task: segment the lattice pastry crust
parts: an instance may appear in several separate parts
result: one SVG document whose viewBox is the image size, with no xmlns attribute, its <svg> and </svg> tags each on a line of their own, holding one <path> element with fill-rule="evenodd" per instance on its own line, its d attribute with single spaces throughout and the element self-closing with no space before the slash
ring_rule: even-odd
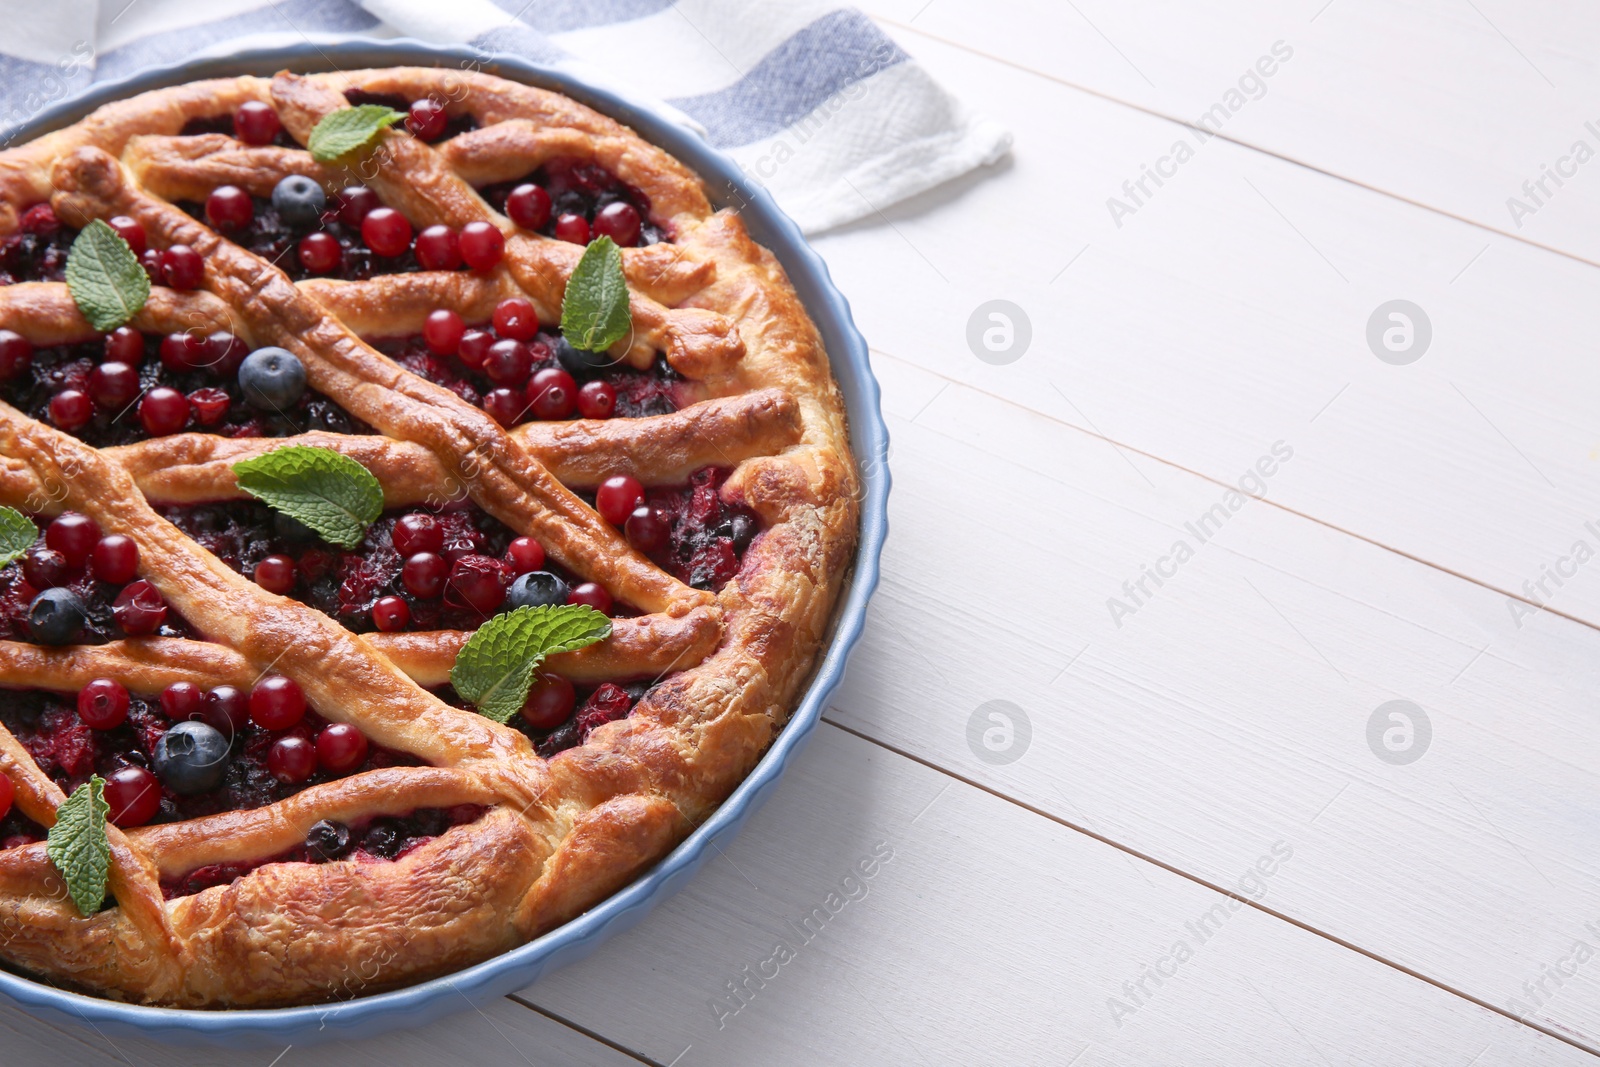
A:
<svg viewBox="0 0 1600 1067">
<path fill-rule="evenodd" d="M 171 1006 L 270 1006 L 321 1001 L 358 967 L 383 964 L 367 991 L 453 971 L 520 944 L 592 907 L 663 856 L 741 782 L 783 724 L 819 647 L 856 542 L 857 484 L 841 401 L 819 337 L 775 258 L 750 240 L 736 213 L 712 211 L 696 176 L 628 129 L 563 96 L 478 73 L 398 68 L 199 82 L 139 95 L 0 156 L 0 238 L 16 230 L 20 209 L 46 199 L 70 225 L 126 214 L 144 225 L 153 248 L 187 243 L 205 258 L 204 284 L 192 293 L 157 288 L 133 326 L 159 332 L 209 323 L 300 356 L 312 385 L 380 435 L 309 434 L 301 441 L 342 450 L 376 473 L 391 507 L 461 492 L 517 533 L 537 538 L 557 562 L 649 614 L 618 621 L 612 638 L 549 664 L 574 679 L 663 674 L 628 717 L 596 729 L 584 745 L 541 760 L 524 734 L 444 703 L 422 687 L 442 685 L 466 633 L 355 634 L 306 604 L 264 592 L 163 520 L 151 505 L 239 498 L 229 464 L 288 442 L 185 434 L 97 451 L 0 403 L 0 502 L 34 512 L 78 511 L 139 544 L 143 573 L 206 640 L 147 638 L 62 649 L 0 641 L 0 684 L 67 691 L 101 676 L 148 695 L 175 681 L 247 685 L 269 667 L 296 680 L 318 712 L 429 765 L 378 769 L 312 787 L 266 807 L 112 833 L 114 906 L 87 920 L 62 895 L 42 842 L 0 851 L 0 956 L 24 970 L 115 997 Z M 552 322 L 581 248 L 519 230 L 478 196 L 473 186 L 513 179 L 558 156 L 594 160 L 645 194 L 670 241 L 624 252 L 635 332 L 624 357 L 642 367 L 660 351 L 705 399 L 668 416 L 530 424 L 512 430 L 375 351 L 360 337 L 416 333 L 427 311 L 444 305 L 481 320 L 500 298 L 522 293 Z M 359 178 L 418 226 L 488 220 L 506 235 L 506 258 L 491 273 L 423 273 L 297 283 L 172 205 L 228 182 L 265 196 L 285 174 L 308 174 L 333 191 L 352 178 L 297 149 L 246 146 L 225 135 L 176 136 L 190 119 L 227 114 L 246 100 L 270 101 L 297 143 L 353 89 L 414 99 L 433 94 L 479 127 L 434 146 L 389 130 L 384 167 Z M 686 586 L 637 553 L 575 493 L 624 465 L 647 484 L 671 484 L 708 461 L 735 466 L 722 499 L 754 510 L 764 525 L 735 578 L 715 594 Z M 390 862 L 275 863 L 200 893 L 164 901 L 159 881 L 202 866 L 277 855 L 301 842 L 314 822 L 460 804 L 486 805 L 488 813 Z M 26 283 L 0 288 L 0 325 L 45 346 L 94 338 L 62 284 Z M 64 795 L 9 732 L 0 727 L 0 764 L 25 815 L 47 827 Z"/>
</svg>

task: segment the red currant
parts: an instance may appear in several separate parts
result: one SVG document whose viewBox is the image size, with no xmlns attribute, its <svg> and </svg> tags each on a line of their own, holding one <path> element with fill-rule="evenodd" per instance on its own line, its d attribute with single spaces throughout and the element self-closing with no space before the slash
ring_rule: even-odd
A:
<svg viewBox="0 0 1600 1067">
<path fill-rule="evenodd" d="M 637 210 L 628 203 L 617 201 L 608 205 L 596 214 L 593 225 L 593 231 L 596 236 L 608 236 L 619 246 L 630 247 L 637 245 L 641 235 L 641 218 Z"/>
<path fill-rule="evenodd" d="M 74 570 L 81 569 L 87 562 L 96 544 L 102 536 L 99 526 L 90 518 L 80 513 L 68 511 L 61 514 L 50 523 L 45 532 L 45 543 L 47 547 L 59 551 Z"/>
<path fill-rule="evenodd" d="M 295 561 L 287 555 L 275 554 L 262 559 L 254 568 L 254 581 L 262 588 L 269 592 L 281 595 L 288 595 L 293 589 L 297 580 L 297 569 Z"/>
<path fill-rule="evenodd" d="M 225 185 L 214 189 L 207 199 L 205 206 L 206 217 L 214 228 L 226 231 L 239 230 L 249 226 L 254 216 L 254 204 L 249 194 L 237 186 Z"/>
<path fill-rule="evenodd" d="M 376 601 L 371 610 L 372 620 L 377 629 L 382 632 L 397 632 L 405 630 L 411 623 L 411 611 L 409 605 L 402 597 L 392 595 L 383 597 Z"/>
<path fill-rule="evenodd" d="M 138 397 L 140 388 L 140 377 L 137 368 L 125 362 L 109 361 L 94 368 L 89 377 L 89 392 L 95 404 L 117 415 Z"/>
<path fill-rule="evenodd" d="M 167 287 L 180 290 L 193 290 L 199 287 L 204 279 L 204 261 L 196 251 L 188 246 L 177 244 L 169 247 L 162 253 L 161 260 L 162 273 Z"/>
<path fill-rule="evenodd" d="M 209 366 L 213 373 L 223 377 L 234 377 L 251 350 L 249 345 L 241 338 L 227 331 L 219 331 L 209 336 Z"/>
<path fill-rule="evenodd" d="M 242 690 L 232 686 L 219 686 L 206 693 L 198 717 L 226 736 L 231 738 L 243 730 L 250 720 L 250 697 Z"/>
<path fill-rule="evenodd" d="M 542 569 L 545 562 L 546 554 L 540 542 L 528 537 L 518 537 L 511 542 L 507 551 L 507 558 L 517 576 Z"/>
<path fill-rule="evenodd" d="M 401 580 L 406 589 L 419 598 L 430 599 L 438 597 L 443 591 L 449 568 L 443 556 L 432 552 L 421 552 L 410 556 L 402 567 Z"/>
<path fill-rule="evenodd" d="M 155 632 L 165 621 L 169 609 L 163 597 L 150 582 L 141 579 L 126 585 L 113 602 L 113 615 L 121 630 L 129 637 L 146 636 Z"/>
<path fill-rule="evenodd" d="M 308 780 L 315 771 L 317 763 L 317 751 L 312 742 L 303 737 L 292 735 L 277 739 L 267 754 L 267 765 L 269 772 L 280 781 L 286 784 L 297 784 Z"/>
<path fill-rule="evenodd" d="M 571 415 L 576 405 L 577 387 L 573 377 L 565 370 L 558 367 L 548 367 L 535 374 L 527 389 L 527 395 L 536 417 L 546 420 L 563 419 Z"/>
<path fill-rule="evenodd" d="M 139 554 L 137 545 L 129 536 L 114 534 L 100 538 L 92 549 L 91 558 L 94 575 L 99 580 L 121 585 L 132 581 L 137 573 Z"/>
<path fill-rule="evenodd" d="M 535 231 L 541 230 L 549 221 L 552 205 L 550 196 L 544 188 L 533 184 L 522 184 L 513 189 L 507 198 L 506 205 L 507 214 L 515 224 L 524 229 Z"/>
<path fill-rule="evenodd" d="M 248 101 L 238 106 L 233 118 L 235 137 L 246 144 L 257 146 L 269 145 L 275 140 L 281 129 L 281 121 L 271 106 L 263 101 Z"/>
<path fill-rule="evenodd" d="M 498 562 L 487 557 L 475 554 L 465 554 L 454 563 L 449 580 L 450 591 L 463 603 L 485 616 L 493 614 L 505 600 L 505 586 L 502 579 L 502 568 Z"/>
<path fill-rule="evenodd" d="M 231 408 L 231 398 L 224 390 L 214 387 L 203 387 L 187 395 L 197 421 L 203 426 L 216 426 L 222 424 Z"/>
<path fill-rule="evenodd" d="M 417 261 L 424 270 L 441 271 L 453 271 L 460 267 L 462 260 L 458 235 L 451 228 L 441 225 L 435 225 L 424 228 L 416 237 L 415 250 Z"/>
<path fill-rule="evenodd" d="M 462 229 L 460 237 L 461 256 L 469 267 L 478 271 L 486 271 L 495 267 L 503 257 L 505 241 L 504 236 L 498 228 L 486 221 L 474 221 L 466 224 Z"/>
<path fill-rule="evenodd" d="M 532 341 L 538 333 L 539 323 L 536 312 L 531 302 L 522 297 L 512 297 L 500 302 L 494 309 L 492 320 L 495 332 L 502 338 L 509 338 L 519 341 Z"/>
<path fill-rule="evenodd" d="M 567 603 L 577 605 L 586 605 L 603 614 L 609 615 L 613 606 L 613 597 L 603 586 L 593 582 L 585 582 L 571 588 Z"/>
<path fill-rule="evenodd" d="M 11 380 L 32 365 L 33 347 L 30 341 L 13 331 L 6 329 L 0 329 L 0 381 Z"/>
<path fill-rule="evenodd" d="M 307 709 L 306 700 L 300 686 L 292 679 L 282 675 L 270 674 L 258 681 L 251 690 L 249 698 L 250 719 L 266 730 L 284 730 L 297 724 L 302 720 Z"/>
<path fill-rule="evenodd" d="M 526 345 L 517 340 L 505 339 L 496 342 L 491 346 L 485 358 L 482 369 L 489 379 L 499 385 L 509 386 L 522 385 L 528 381 L 528 376 L 532 368 L 532 357 Z"/>
<path fill-rule="evenodd" d="M 582 215 L 568 213 L 560 216 L 556 221 L 554 234 L 558 239 L 585 246 L 590 240 L 590 225 Z"/>
<path fill-rule="evenodd" d="M 443 528 L 433 515 L 417 512 L 402 516 L 396 523 L 391 535 L 392 544 L 397 554 L 407 557 L 420 553 L 440 553 L 444 550 L 445 533 Z"/>
<path fill-rule="evenodd" d="M 159 351 L 160 361 L 168 369 L 181 374 L 196 368 L 196 360 L 205 358 L 206 343 L 204 334 L 182 332 L 165 335 L 160 342 Z"/>
<path fill-rule="evenodd" d="M 36 590 L 54 588 L 68 584 L 74 572 L 63 553 L 47 547 L 34 547 L 23 556 L 22 571 L 26 582 Z"/>
<path fill-rule="evenodd" d="M 0 774 L 0 819 L 5 818 L 10 812 L 14 799 L 14 787 L 10 779 Z M 4 847 L 8 848 L 12 847 L 9 837 Z"/>
<path fill-rule="evenodd" d="M 614 413 L 617 400 L 616 389 L 609 383 L 598 379 L 586 383 L 578 390 L 577 405 L 579 414 L 586 419 L 609 419 Z"/>
<path fill-rule="evenodd" d="M 424 98 L 416 101 L 411 104 L 405 126 L 414 137 L 425 142 L 436 141 L 445 131 L 448 117 L 442 104 L 432 99 Z"/>
<path fill-rule="evenodd" d="M 633 511 L 626 521 L 625 530 L 628 540 L 636 549 L 647 554 L 655 551 L 665 545 L 670 531 L 669 523 L 664 513 L 658 508 L 648 505 L 641 505 Z"/>
<path fill-rule="evenodd" d="M 93 414 L 93 404 L 89 395 L 82 390 L 68 388 L 54 395 L 49 402 L 48 411 L 51 423 L 63 431 L 69 432 L 79 429 L 88 424 Z"/>
<path fill-rule="evenodd" d="M 338 218 L 346 226 L 352 228 L 360 228 L 369 213 L 381 206 L 381 201 L 375 192 L 363 186 L 351 186 L 343 189 L 339 195 Z"/>
<path fill-rule="evenodd" d="M 621 527 L 637 507 L 644 503 L 644 488 L 637 478 L 627 475 L 617 475 L 608 478 L 600 484 L 596 494 L 596 509 L 605 520 L 615 526 Z"/>
<path fill-rule="evenodd" d="M 401 255 L 411 246 L 412 228 L 408 220 L 394 208 L 378 207 L 370 211 L 362 221 L 360 227 L 363 240 L 375 254 L 385 257 L 395 257 Z"/>
<path fill-rule="evenodd" d="M 465 331 L 464 322 L 459 314 L 450 309 L 439 309 L 430 313 L 425 320 L 422 331 L 424 339 L 430 350 L 442 357 L 456 354 L 461 344 Z"/>
<path fill-rule="evenodd" d="M 142 767 L 129 764 L 109 775 L 105 781 L 104 798 L 108 804 L 110 821 L 118 827 L 127 828 L 139 826 L 148 822 L 158 813 L 162 790 L 154 774 Z"/>
<path fill-rule="evenodd" d="M 144 253 L 147 248 L 147 234 L 142 224 L 130 216 L 120 215 L 109 219 L 108 224 L 129 246 L 136 256 Z"/>
<path fill-rule="evenodd" d="M 166 284 L 162 265 L 163 253 L 152 248 L 139 255 L 139 261 L 152 286 L 162 285 Z"/>
<path fill-rule="evenodd" d="M 108 679 L 95 679 L 86 684 L 78 693 L 77 706 L 79 718 L 92 729 L 108 730 L 120 725 L 126 720 L 131 698 L 126 688 L 118 682 Z"/>
<path fill-rule="evenodd" d="M 572 683 L 560 675 L 540 672 L 521 711 L 522 718 L 533 728 L 539 730 L 553 730 L 571 717 L 576 701 L 576 695 Z"/>
<path fill-rule="evenodd" d="M 338 269 L 342 262 L 343 251 L 338 241 L 329 234 L 322 232 L 313 232 L 301 238 L 297 250 L 299 260 L 305 269 L 313 273 L 324 274 L 330 273 Z"/>
<path fill-rule="evenodd" d="M 323 771 L 329 774 L 343 774 L 353 770 L 364 762 L 368 753 L 368 740 L 355 726 L 336 722 L 319 731 L 315 744 L 318 763 Z"/>
<path fill-rule="evenodd" d="M 470 368 L 481 369 L 489 350 L 495 342 L 494 335 L 487 331 L 476 329 L 468 329 L 463 334 L 457 352 L 458 358 Z"/>
<path fill-rule="evenodd" d="M 177 433 L 184 429 L 189 419 L 190 411 L 188 399 L 181 393 L 174 389 L 162 386 L 151 389 L 139 402 L 138 415 L 142 426 L 151 437 L 159 437 Z"/>
<path fill-rule="evenodd" d="M 507 388 L 496 388 L 485 394 L 482 401 L 483 410 L 503 427 L 509 428 L 517 424 L 526 412 L 528 405 L 521 392 Z"/>
<path fill-rule="evenodd" d="M 186 721 L 200 716 L 206 696 L 197 685 L 187 682 L 177 682 L 166 687 L 159 696 L 159 702 L 163 713 L 170 719 L 177 721 Z M 239 692 L 229 687 L 222 687 L 234 692 Z"/>
<path fill-rule="evenodd" d="M 117 362 L 136 365 L 143 360 L 145 352 L 143 335 L 129 326 L 121 326 L 106 335 L 104 360 L 111 362 Z"/>
</svg>

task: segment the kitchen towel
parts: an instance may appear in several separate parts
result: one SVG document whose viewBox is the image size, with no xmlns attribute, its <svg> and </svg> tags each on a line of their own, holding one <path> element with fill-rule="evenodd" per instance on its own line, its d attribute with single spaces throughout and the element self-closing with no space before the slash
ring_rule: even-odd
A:
<svg viewBox="0 0 1600 1067">
<path fill-rule="evenodd" d="M 317 43 L 355 35 L 470 46 L 483 64 L 508 55 L 561 67 L 638 99 L 664 100 L 666 112 L 699 129 L 713 145 L 725 151 L 809 233 L 876 216 L 887 206 L 1001 158 L 1010 148 L 1010 133 L 963 108 L 860 11 L 817 0 L 280 0 L 4 0 L 10 28 L 0 46 L 0 145 L 42 108 L 95 82 L 124 77 L 146 67 L 220 54 L 245 46 Z"/>
</svg>

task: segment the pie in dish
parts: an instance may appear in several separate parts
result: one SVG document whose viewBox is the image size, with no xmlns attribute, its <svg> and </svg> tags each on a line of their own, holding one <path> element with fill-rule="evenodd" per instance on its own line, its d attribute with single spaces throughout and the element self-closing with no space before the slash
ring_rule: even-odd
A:
<svg viewBox="0 0 1600 1067">
<path fill-rule="evenodd" d="M 262 1007 L 327 1002 L 448 973 L 516 946 L 592 908 L 666 854 L 739 785 L 785 722 L 819 650 L 856 543 L 858 486 L 840 397 L 820 337 L 775 258 L 751 240 L 735 211 L 713 211 L 696 175 L 627 128 L 563 96 L 478 72 L 400 68 L 195 82 L 111 103 L 76 124 L 0 154 L 0 504 L 30 523 L 0 578 L 0 956 L 23 973 L 119 999 L 179 1007 Z M 517 610 L 581 603 L 609 618 L 609 637 L 530 666 L 505 724 L 467 700 L 451 672 L 474 633 Z M 348 541 L 246 482 L 268 457 L 331 455 L 370 471 L 382 496 Z M 597 250 L 620 265 L 609 299 L 627 335 L 574 344 L 568 284 Z M 106 866 L 84 906 L 81 870 L 56 852 L 58 808 L 72 796 L 75 833 L 103 787 Z M 143 267 L 142 301 L 95 233 Z"/>
</svg>

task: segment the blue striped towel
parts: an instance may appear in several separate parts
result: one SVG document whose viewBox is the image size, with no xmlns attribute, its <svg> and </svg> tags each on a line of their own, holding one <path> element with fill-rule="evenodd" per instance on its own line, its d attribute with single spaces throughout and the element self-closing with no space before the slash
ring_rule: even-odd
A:
<svg viewBox="0 0 1600 1067">
<path fill-rule="evenodd" d="M 125 76 L 143 67 L 226 53 L 245 45 L 319 43 L 353 34 L 461 45 L 561 66 L 637 99 L 663 100 L 665 112 L 699 129 L 765 187 L 808 233 L 873 215 L 885 207 L 1004 156 L 1011 134 L 968 112 L 859 11 L 818 0 L 292 0 L 9 0 L 8 32 L 0 47 L 0 141 L 49 104 L 98 81 Z"/>
</svg>

